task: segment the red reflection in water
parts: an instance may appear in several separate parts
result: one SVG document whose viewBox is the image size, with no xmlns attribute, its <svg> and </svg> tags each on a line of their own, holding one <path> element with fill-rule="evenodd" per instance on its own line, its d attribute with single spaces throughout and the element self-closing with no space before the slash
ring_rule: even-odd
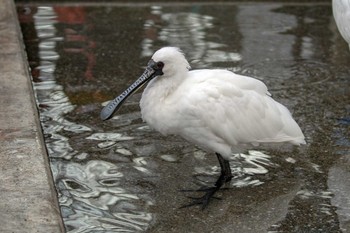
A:
<svg viewBox="0 0 350 233">
<path fill-rule="evenodd" d="M 68 53 L 79 53 L 83 55 L 87 60 L 86 70 L 83 76 L 88 80 L 93 80 L 93 69 L 96 64 L 96 58 L 93 50 L 96 48 L 96 43 L 92 40 L 86 35 L 86 31 L 91 31 L 93 27 L 92 24 L 89 24 L 86 19 L 86 12 L 84 7 L 61 7 L 57 6 L 53 8 L 56 13 L 58 22 L 66 24 L 64 31 L 64 36 L 66 43 L 65 44 L 71 47 L 65 47 L 64 51 Z M 83 30 L 78 30 L 74 27 L 78 25 Z M 70 42 L 76 42 L 74 43 L 68 43 Z M 79 46 L 73 46 L 77 44 Z"/>
<path fill-rule="evenodd" d="M 67 76 L 61 77 L 61 81 L 71 83 L 69 90 L 65 89 L 66 93 L 72 102 L 90 102 L 91 100 L 99 102 L 107 98 L 98 90 L 92 90 L 88 85 L 84 85 L 86 81 L 96 80 L 94 77 L 94 71 L 96 64 L 96 59 L 95 52 L 97 44 L 90 35 L 93 35 L 94 25 L 90 20 L 88 13 L 85 7 L 63 6 L 46 7 L 42 8 L 34 6 L 18 6 L 17 9 L 19 20 L 21 24 L 28 54 L 28 61 L 31 68 L 31 74 L 34 82 L 41 82 L 51 78 L 51 76 L 43 74 L 41 52 L 48 50 L 56 51 L 60 51 L 60 60 L 65 60 L 70 57 L 74 58 L 73 62 L 78 64 L 78 73 L 74 74 L 75 79 L 70 79 L 66 80 Z M 54 39 L 46 37 L 41 38 L 39 32 L 41 30 L 46 31 L 46 28 L 41 29 L 36 25 L 44 25 L 53 26 L 56 30 L 52 36 L 65 39 L 62 41 L 58 40 L 57 43 L 62 47 L 46 48 L 41 49 L 40 43 Z M 56 60 L 48 61 L 57 64 Z M 55 70 L 50 71 L 55 73 Z"/>
<path fill-rule="evenodd" d="M 55 6 L 57 7 L 53 7 L 55 12 L 56 12 L 57 18 L 58 21 L 62 23 L 71 24 L 85 24 L 86 20 L 86 15 L 84 7 L 63 7 Z"/>
<path fill-rule="evenodd" d="M 84 76 L 86 80 L 91 80 L 94 78 L 93 73 L 93 69 L 96 64 L 96 58 L 93 50 L 96 48 L 96 43 L 87 36 L 88 32 L 92 30 L 93 26 L 87 22 L 86 11 L 84 7 L 66 7 L 55 6 L 53 9 L 56 15 L 56 24 L 59 23 L 65 24 L 64 31 L 63 30 L 65 42 L 64 45 L 65 46 L 64 51 L 67 53 L 82 54 L 87 60 Z M 37 67 L 40 63 L 40 59 L 38 55 L 39 49 L 38 50 L 39 38 L 37 36 L 35 25 L 35 20 L 34 16 L 38 13 L 38 7 L 33 7 L 23 6 L 17 8 L 18 17 L 21 24 L 32 25 L 28 27 L 33 33 L 24 33 L 28 37 L 24 39 L 30 42 L 35 51 L 29 59 L 32 75 L 34 81 L 39 81 L 40 71 Z"/>
</svg>

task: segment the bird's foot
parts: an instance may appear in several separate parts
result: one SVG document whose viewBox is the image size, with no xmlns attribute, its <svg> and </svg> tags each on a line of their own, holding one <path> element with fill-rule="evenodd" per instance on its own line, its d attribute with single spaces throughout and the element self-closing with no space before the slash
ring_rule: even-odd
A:
<svg viewBox="0 0 350 233">
<path fill-rule="evenodd" d="M 196 190 L 194 191 L 201 192 L 206 192 L 204 193 L 206 194 L 201 197 L 187 197 L 190 198 L 193 200 L 191 203 L 181 206 L 180 208 L 185 208 L 197 205 L 201 205 L 203 210 L 207 207 L 209 203 L 211 198 L 221 200 L 221 198 L 215 197 L 214 198 L 214 194 L 221 188 L 219 187 L 212 187 L 208 188 L 202 188 L 198 190 Z M 192 191 L 186 190 L 181 190 L 186 192 L 190 192 Z"/>
<path fill-rule="evenodd" d="M 201 205 L 203 210 L 207 207 L 209 203 L 211 198 L 218 199 L 220 199 L 213 196 L 224 184 L 232 180 L 232 175 L 229 162 L 223 158 L 220 154 L 216 153 L 218 159 L 220 164 L 221 170 L 221 174 L 217 181 L 215 183 L 214 187 L 209 187 L 202 188 L 196 191 L 202 191 L 206 193 L 202 197 L 196 198 L 198 197 L 189 197 L 194 201 L 189 204 L 185 205 L 180 208 L 184 208 L 189 207 L 196 205 Z M 190 192 L 190 190 L 181 190 L 185 192 Z"/>
</svg>

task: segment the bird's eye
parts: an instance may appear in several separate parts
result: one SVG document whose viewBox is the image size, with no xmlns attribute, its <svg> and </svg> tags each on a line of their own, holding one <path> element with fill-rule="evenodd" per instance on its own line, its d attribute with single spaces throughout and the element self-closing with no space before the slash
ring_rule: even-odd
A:
<svg viewBox="0 0 350 233">
<path fill-rule="evenodd" d="M 164 67 L 164 63 L 162 62 L 157 62 L 156 65 L 157 69 L 162 69 Z"/>
</svg>

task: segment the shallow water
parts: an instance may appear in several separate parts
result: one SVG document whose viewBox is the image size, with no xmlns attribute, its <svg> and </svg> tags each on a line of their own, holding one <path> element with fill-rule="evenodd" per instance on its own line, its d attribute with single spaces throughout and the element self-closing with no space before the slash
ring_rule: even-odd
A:
<svg viewBox="0 0 350 233">
<path fill-rule="evenodd" d="M 67 232 L 301 232 L 350 232 L 349 86 L 350 70 L 350 51 L 338 32 L 331 14 L 331 4 L 236 3 L 220 5 L 201 4 L 159 5 L 108 4 L 75 6 L 61 5 L 39 6 L 21 3 L 17 7 L 29 59 L 41 122 L 63 218 Z M 140 75 L 149 58 L 156 49 L 167 45 L 182 47 L 193 68 L 224 68 L 263 80 L 269 88 L 275 99 L 288 106 L 305 134 L 308 144 L 300 148 L 251 150 L 230 163 L 235 176 L 231 183 L 216 195 L 222 200 L 213 200 L 204 212 L 198 207 L 179 209 L 191 200 L 186 197 L 201 194 L 181 192 L 182 189 L 195 189 L 215 181 L 219 173 L 217 158 L 174 136 L 163 137 L 142 122 L 138 104 L 140 93 L 134 95 L 111 121 L 102 122 L 98 116 L 104 104 L 119 94 Z M 241 161 L 243 168 L 236 165 Z"/>
</svg>

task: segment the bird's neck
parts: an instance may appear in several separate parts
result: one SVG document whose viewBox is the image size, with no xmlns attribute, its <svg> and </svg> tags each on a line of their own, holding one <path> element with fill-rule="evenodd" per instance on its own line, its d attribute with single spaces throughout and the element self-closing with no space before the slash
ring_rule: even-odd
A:
<svg viewBox="0 0 350 233">
<path fill-rule="evenodd" d="M 144 92 L 143 96 L 152 96 L 150 101 L 163 100 L 167 99 L 181 84 L 186 77 L 188 71 L 187 69 L 182 72 L 177 72 L 177 74 L 170 77 L 164 76 L 159 76 L 157 77 L 148 84 Z"/>
<path fill-rule="evenodd" d="M 143 93 L 140 103 L 142 117 L 145 122 L 147 122 L 150 127 L 160 132 L 165 135 L 167 135 L 172 126 L 170 124 L 171 120 L 166 124 L 162 124 L 164 117 L 169 118 L 177 114 L 172 113 L 175 111 L 176 103 L 176 94 L 175 94 L 182 82 L 186 77 L 186 72 L 170 77 L 166 77 L 161 76 L 154 79 L 148 84 Z"/>
</svg>

